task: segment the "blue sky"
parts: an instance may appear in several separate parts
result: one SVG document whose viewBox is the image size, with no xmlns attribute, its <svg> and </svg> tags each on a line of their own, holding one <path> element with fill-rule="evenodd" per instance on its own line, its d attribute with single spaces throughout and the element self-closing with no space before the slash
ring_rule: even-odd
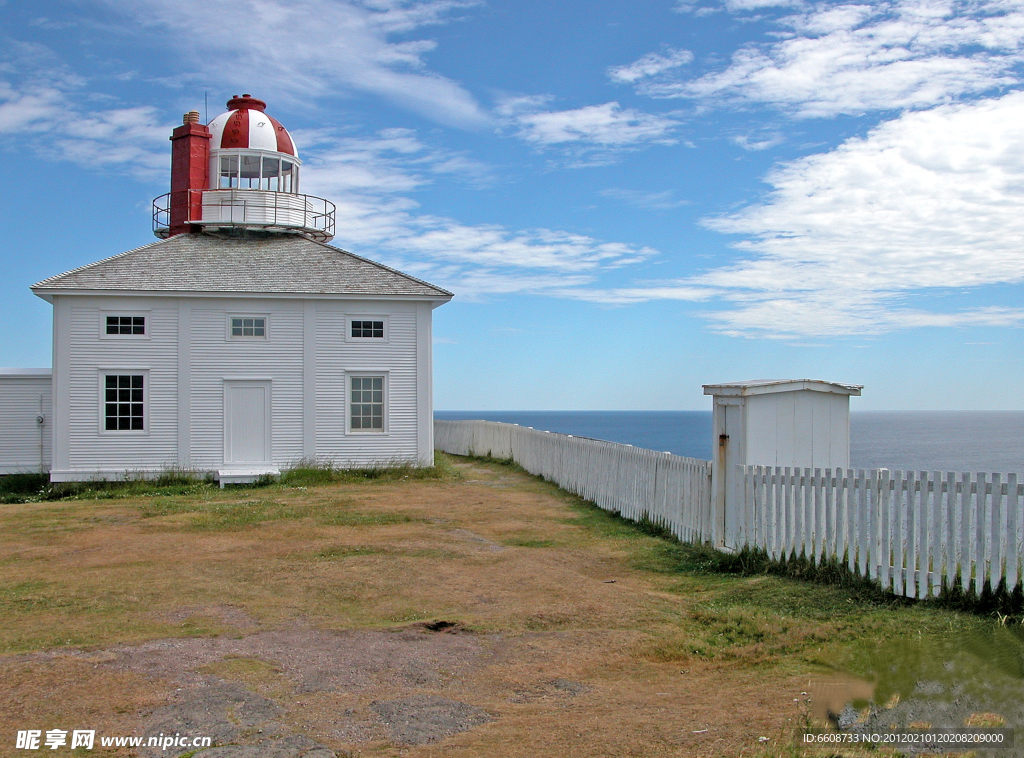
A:
<svg viewBox="0 0 1024 758">
<path fill-rule="evenodd" d="M 456 300 L 435 312 L 435 402 L 441 409 L 697 409 L 709 407 L 700 384 L 751 378 L 821 378 L 866 385 L 854 409 L 1022 409 L 1024 364 L 1024 2 L 899 0 L 856 4 L 758 0 L 630 2 L 227 0 L 84 0 L 35 4 L 0 0 L 0 122 L 4 167 L 0 189 L 2 366 L 49 366 L 50 307 L 27 290 L 41 278 L 148 243 L 150 200 L 168 190 L 169 130 L 208 96 L 211 120 L 232 94 L 253 93 L 294 134 L 303 162 L 302 190 L 338 204 L 336 245 L 400 268 L 456 292 Z"/>
</svg>

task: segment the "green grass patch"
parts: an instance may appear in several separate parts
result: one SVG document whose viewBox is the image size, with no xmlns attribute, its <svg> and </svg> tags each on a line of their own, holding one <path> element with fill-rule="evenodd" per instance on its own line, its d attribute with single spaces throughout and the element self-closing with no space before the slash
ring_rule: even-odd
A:
<svg viewBox="0 0 1024 758">
<path fill-rule="evenodd" d="M 119 499 L 138 497 L 176 496 L 189 497 L 210 493 L 220 488 L 211 474 L 171 468 L 157 475 L 128 472 L 124 480 L 97 480 L 78 482 L 50 483 L 47 474 L 24 473 L 0 476 L 0 503 L 17 503 L 76 500 Z M 437 451 L 434 466 L 418 467 L 408 463 L 387 463 L 361 468 L 342 468 L 329 463 L 314 461 L 302 461 L 284 470 L 279 478 L 267 474 L 251 484 L 231 485 L 230 490 L 261 489 L 278 485 L 290 488 L 320 486 L 328 484 L 412 480 L 459 480 L 462 474 L 451 465 L 451 457 Z"/>
<path fill-rule="evenodd" d="M 225 500 L 210 499 L 202 500 L 184 497 L 148 499 L 135 506 L 143 519 L 154 519 L 179 515 L 189 516 L 184 528 L 197 531 L 236 530 L 271 522 L 310 519 L 322 526 L 369 526 L 411 522 L 413 517 L 400 513 L 360 510 L 353 507 L 355 501 L 349 498 L 326 498 L 314 502 L 272 499 L 267 497 Z"/>
<path fill-rule="evenodd" d="M 59 586 L 52 582 L 36 580 L 19 582 L 15 584 L 6 586 L 0 586 L 0 608 L 4 609 L 1 615 L 23 613 L 30 613 L 40 610 L 74 607 L 81 604 L 59 593 Z"/>
<path fill-rule="evenodd" d="M 555 547 L 560 545 L 559 541 L 548 539 L 531 538 L 521 537 L 505 538 L 500 541 L 503 545 L 515 547 L 534 548 L 548 548 Z"/>
<path fill-rule="evenodd" d="M 283 471 L 279 480 L 282 485 L 289 487 L 299 487 L 320 486 L 337 483 L 350 483 L 372 481 L 431 480 L 458 480 L 462 475 L 452 466 L 450 457 L 440 452 L 435 452 L 435 465 L 428 467 L 419 467 L 407 462 L 387 462 L 367 467 L 357 468 L 341 468 L 332 463 L 310 459 L 304 460 Z"/>
<path fill-rule="evenodd" d="M 120 499 L 136 497 L 166 495 L 193 496 L 217 488 L 212 478 L 187 471 L 170 469 L 155 477 L 133 476 L 129 473 L 125 480 L 99 480 L 79 482 L 50 483 L 46 474 L 17 474 L 0 476 L 0 503 L 20 503 L 108 499 Z"/>
<path fill-rule="evenodd" d="M 385 547 L 363 545 L 355 546 L 346 546 L 334 546 L 322 549 L 313 553 L 313 558 L 326 559 L 338 559 L 364 556 L 385 554 L 389 551 Z"/>
<path fill-rule="evenodd" d="M 402 549 L 397 547 L 366 545 L 338 545 L 323 548 L 312 553 L 313 558 L 320 559 L 335 560 L 368 556 L 385 555 L 392 557 L 453 560 L 461 558 L 460 554 L 451 551 L 435 548 Z"/>
<path fill-rule="evenodd" d="M 15 498 L 27 495 L 34 495 L 49 487 L 49 478 L 47 474 L 35 473 L 22 473 L 20 474 L 11 474 L 0 476 L 0 502 L 21 502 Z M 10 501 L 3 498 L 11 498 Z"/>
<path fill-rule="evenodd" d="M 1014 622 L 1024 625 L 1024 583 L 1008 589 L 1004 580 L 994 587 L 987 580 L 979 593 L 972 586 L 966 591 L 961 588 L 959 578 L 943 589 L 938 597 L 919 601 L 897 596 L 881 587 L 877 581 L 859 575 L 849 569 L 845 558 L 816 561 L 795 553 L 775 560 L 762 549 L 745 548 L 735 553 L 727 553 L 703 543 L 680 543 L 669 530 L 647 518 L 637 521 L 629 520 L 559 488 L 541 477 L 533 476 L 512 461 L 504 461 L 488 457 L 475 457 L 477 461 L 505 467 L 533 478 L 558 492 L 574 512 L 575 516 L 559 521 L 582 527 L 599 537 L 635 542 L 632 566 L 667 574 L 713 576 L 772 576 L 799 581 L 802 585 L 824 585 L 842 590 L 824 603 L 822 613 L 840 612 L 841 606 L 863 603 L 870 605 L 901 606 L 919 605 L 995 619 L 1001 623 Z"/>
<path fill-rule="evenodd" d="M 664 577 L 663 589 L 679 596 L 686 605 L 663 610 L 674 622 L 658 631 L 638 652 L 643 657 L 658 661 L 727 660 L 750 665 L 781 665 L 805 672 L 807 666 L 820 670 L 845 670 L 880 682 L 890 677 L 881 670 L 900 672 L 901 681 L 882 690 L 905 691 L 911 678 L 951 660 L 951 656 L 930 656 L 930 651 L 951 649 L 977 650 L 972 659 L 997 660 L 996 645 L 982 643 L 994 634 L 1004 646 L 1020 637 L 1012 646 L 1024 662 L 1024 630 L 1020 619 L 1006 614 L 1021 606 L 1020 589 L 1008 593 L 1004 587 L 986 588 L 977 596 L 950 588 L 938 599 L 916 601 L 883 591 L 877 582 L 850 571 L 845 560 L 814 561 L 794 554 L 775 561 L 763 550 L 744 549 L 736 553 L 725 553 L 708 544 L 680 543 L 668 530 L 650 520 L 630 521 L 534 477 L 536 485 L 558 493 L 572 514 L 555 520 L 580 529 L 582 550 L 590 538 L 618 545 L 632 569 Z M 906 667 L 892 662 L 904 654 L 902 644 L 911 639 L 915 653 Z M 477 459 L 494 467 L 507 465 L 495 460 Z M 525 473 L 513 464 L 507 468 Z M 1024 665 L 1017 662 L 1023 679 Z"/>
<path fill-rule="evenodd" d="M 169 622 L 137 615 L 142 606 L 138 598 L 129 597 L 126 590 L 100 585 L 89 581 L 71 585 L 59 580 L 41 580 L 36 579 L 0 583 L 0 617 L 6 621 L 0 639 L 0 654 L 72 646 L 77 647 L 93 645 L 115 637 L 119 639 L 138 639 L 165 636 L 188 637 L 205 637 L 223 632 L 225 626 L 216 619 L 193 616 L 179 623 Z"/>
</svg>

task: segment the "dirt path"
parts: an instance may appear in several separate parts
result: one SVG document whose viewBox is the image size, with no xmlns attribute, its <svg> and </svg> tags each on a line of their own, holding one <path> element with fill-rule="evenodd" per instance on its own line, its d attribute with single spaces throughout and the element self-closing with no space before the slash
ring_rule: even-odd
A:
<svg viewBox="0 0 1024 758">
<path fill-rule="evenodd" d="M 70 506 L 43 519 L 22 505 L 8 512 L 10 528 L 0 554 L 11 587 L 27 587 L 28 605 L 17 606 L 3 642 L 15 651 L 0 658 L 2 740 L 12 748 L 16 729 L 87 728 L 109 735 L 210 735 L 220 746 L 197 752 L 201 758 L 328 758 L 332 756 L 739 756 L 779 749 L 802 713 L 801 681 L 792 666 L 758 666 L 750 659 L 719 660 L 663 650 L 709 630 L 693 609 L 703 592 L 681 592 L 630 559 L 638 538 L 597 535 L 556 489 L 503 467 L 463 463 L 464 481 L 335 486 L 307 491 L 274 489 L 224 495 L 223 503 L 147 505 L 103 502 Z M 212 517 L 248 503 L 271 514 L 266 521 L 239 525 Z M 58 647 L 33 641 L 50 639 L 58 625 L 69 641 Z M 182 753 L 145 747 L 133 753 L 146 758 Z M 107 755 L 134 754 L 107 748 Z"/>
</svg>

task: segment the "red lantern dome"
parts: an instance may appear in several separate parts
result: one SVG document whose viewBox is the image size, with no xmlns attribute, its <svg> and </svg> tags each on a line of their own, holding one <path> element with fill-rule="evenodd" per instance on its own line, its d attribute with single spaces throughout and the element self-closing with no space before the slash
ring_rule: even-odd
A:
<svg viewBox="0 0 1024 758">
<path fill-rule="evenodd" d="M 290 134 L 277 120 L 265 113 L 266 103 L 247 94 L 240 97 L 234 97 L 226 103 L 229 111 L 218 116 L 209 123 L 211 134 L 211 149 L 253 149 L 274 151 L 297 157 L 297 152 Z"/>
</svg>

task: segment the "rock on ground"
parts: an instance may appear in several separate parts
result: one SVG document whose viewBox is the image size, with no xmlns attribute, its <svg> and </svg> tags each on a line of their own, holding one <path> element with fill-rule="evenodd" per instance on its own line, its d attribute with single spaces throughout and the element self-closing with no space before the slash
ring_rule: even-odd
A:
<svg viewBox="0 0 1024 758">
<path fill-rule="evenodd" d="M 389 738 L 395 742 L 410 745 L 420 745 L 439 741 L 447 737 L 491 721 L 491 716 L 481 708 L 457 701 L 433 695 L 415 695 L 407 698 L 375 702 L 371 706 L 385 724 Z"/>
</svg>

